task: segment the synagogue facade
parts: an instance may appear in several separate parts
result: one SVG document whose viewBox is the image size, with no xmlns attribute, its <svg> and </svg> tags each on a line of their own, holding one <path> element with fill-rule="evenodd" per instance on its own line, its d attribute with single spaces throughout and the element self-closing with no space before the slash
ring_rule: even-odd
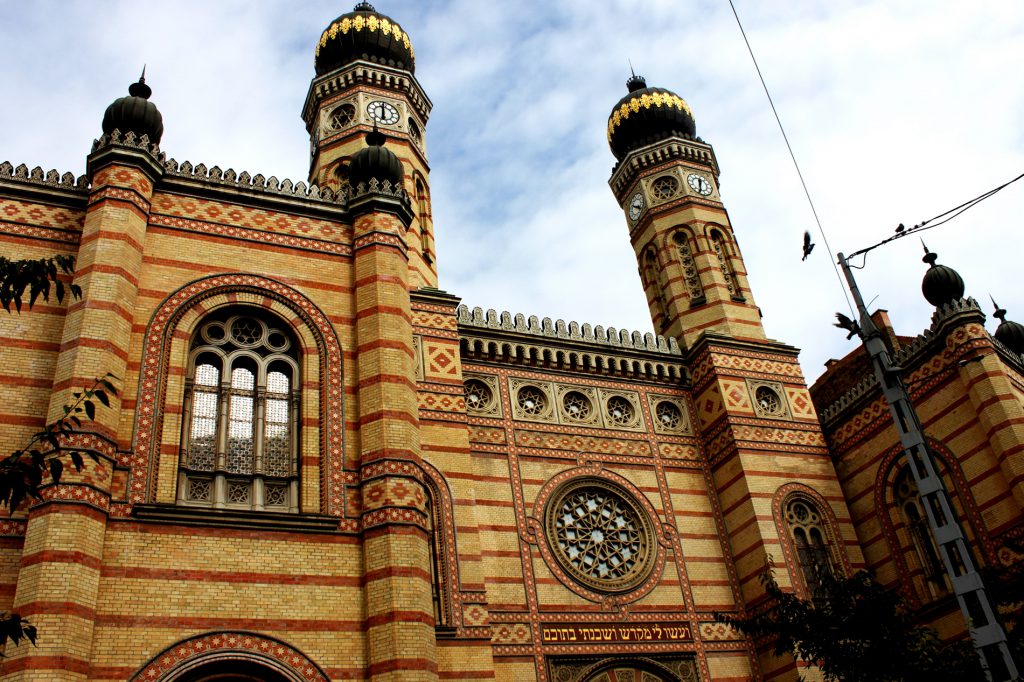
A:
<svg viewBox="0 0 1024 682">
<path fill-rule="evenodd" d="M 884 404 L 858 357 L 841 360 L 816 385 L 817 411 L 792 346 L 766 337 L 734 229 L 723 206 L 715 150 L 697 136 L 693 113 L 680 96 L 634 77 L 607 121 L 615 164 L 608 184 L 621 205 L 657 335 L 466 308 L 457 294 L 439 290 L 426 141 L 432 103 L 416 79 L 413 45 L 400 25 L 363 2 L 330 23 L 315 46 L 315 74 L 301 111 L 312 144 L 309 177 L 300 183 L 174 158 L 159 146 L 165 123 L 143 78 L 106 109 L 83 177 L 0 164 L 0 240 L 7 259 L 73 255 L 81 297 L 1 317 L 0 429 L 9 443 L 23 443 L 99 377 L 110 374 L 120 390 L 68 444 L 98 455 L 0 525 L 0 607 L 21 613 L 40 629 L 38 645 L 8 646 L 0 670 L 8 680 L 537 680 L 599 682 L 796 680 L 800 669 L 720 622 L 764 606 L 760 574 L 770 560 L 783 587 L 811 597 L 823 575 L 873 568 L 883 581 L 907 589 L 946 636 L 964 632 L 955 601 L 931 562 L 928 531 L 918 523 Z M 1014 326 L 999 339 L 985 332 L 983 314 L 961 291 L 937 308 L 935 327 L 918 340 L 892 336 L 926 406 L 927 424 L 981 564 L 1012 559 L 1006 541 L 1021 536 L 1024 499 L 1024 369 Z"/>
</svg>

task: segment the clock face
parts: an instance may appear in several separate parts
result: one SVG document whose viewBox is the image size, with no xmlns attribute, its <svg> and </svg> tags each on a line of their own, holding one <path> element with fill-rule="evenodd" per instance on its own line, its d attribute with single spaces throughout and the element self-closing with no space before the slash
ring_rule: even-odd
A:
<svg viewBox="0 0 1024 682">
<path fill-rule="evenodd" d="M 384 101 L 377 100 L 369 103 L 366 110 L 369 117 L 374 121 L 382 125 L 392 125 L 398 122 L 399 118 L 399 112 L 394 106 Z"/>
<path fill-rule="evenodd" d="M 688 184 L 693 190 L 703 196 L 709 196 L 713 190 L 711 183 L 705 178 L 699 174 L 693 173 L 688 176 Z"/>
<path fill-rule="evenodd" d="M 644 196 L 640 192 L 636 192 L 630 201 L 628 210 L 630 218 L 635 221 L 639 218 L 645 206 Z"/>
</svg>

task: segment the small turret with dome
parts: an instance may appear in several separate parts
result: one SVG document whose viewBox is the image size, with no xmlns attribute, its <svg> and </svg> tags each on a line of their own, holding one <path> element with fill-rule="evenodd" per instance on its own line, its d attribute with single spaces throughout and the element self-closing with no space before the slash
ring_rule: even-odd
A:
<svg viewBox="0 0 1024 682">
<path fill-rule="evenodd" d="M 384 147 L 386 136 L 378 130 L 376 125 L 372 131 L 366 135 L 367 146 L 358 151 L 352 158 L 349 167 L 349 184 L 354 187 L 360 184 L 366 184 L 375 179 L 381 183 L 388 181 L 393 188 L 401 187 L 404 173 L 402 163 L 394 153 Z"/>
<path fill-rule="evenodd" d="M 129 85 L 129 95 L 117 99 L 106 109 L 102 122 L 103 134 L 108 135 L 117 129 L 122 135 L 132 131 L 138 138 L 146 134 L 151 144 L 159 144 L 164 129 L 161 114 L 155 105 L 149 101 L 152 91 L 145 81 L 145 67 L 138 82 Z"/>
<path fill-rule="evenodd" d="M 607 129 L 609 145 L 617 160 L 621 160 L 630 151 L 672 136 L 679 136 L 693 140 L 696 134 L 694 117 L 688 104 L 676 94 L 663 88 L 648 87 L 644 78 L 634 74 L 627 82 L 628 94 L 618 101 L 609 116 Z"/>
<path fill-rule="evenodd" d="M 1013 352 L 1019 355 L 1024 354 L 1024 325 L 1014 321 L 1006 319 L 1007 311 L 999 307 L 993 298 L 992 302 L 995 309 L 994 316 L 1001 322 L 993 335 L 995 339 L 1007 347 Z"/>
<path fill-rule="evenodd" d="M 926 254 L 922 260 L 930 266 L 924 276 L 922 283 L 922 292 L 927 301 L 937 308 L 941 306 L 962 298 L 965 291 L 965 285 L 963 279 L 954 269 L 944 265 L 936 265 L 937 255 L 931 251 L 922 243 Z"/>
<path fill-rule="evenodd" d="M 369 2 L 360 2 L 354 7 L 353 11 L 339 16 L 324 30 L 316 47 L 315 60 L 315 70 L 318 77 L 360 59 L 413 72 L 415 68 L 415 56 L 409 36 L 394 20 L 377 12 Z"/>
</svg>

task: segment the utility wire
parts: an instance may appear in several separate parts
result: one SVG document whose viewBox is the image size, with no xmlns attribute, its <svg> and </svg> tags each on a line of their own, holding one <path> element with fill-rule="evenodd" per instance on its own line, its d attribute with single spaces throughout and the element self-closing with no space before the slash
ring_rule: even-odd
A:
<svg viewBox="0 0 1024 682">
<path fill-rule="evenodd" d="M 1024 173 L 978 196 L 918 224 L 897 233 L 871 246 L 851 254 L 850 258 L 867 253 L 876 248 L 900 238 L 939 226 L 948 222 L 985 200 L 989 198 L 1008 186 L 1024 178 Z"/>
<path fill-rule="evenodd" d="M 762 85 L 797 173 L 804 192 L 809 204 L 820 234 L 826 247 L 829 251 L 830 255 L 834 255 L 817 212 L 796 158 L 759 66 L 732 0 L 728 0 Z M 835 262 L 832 263 L 833 267 L 850 311 L 856 316 L 852 303 L 847 293 L 843 278 Z"/>
</svg>

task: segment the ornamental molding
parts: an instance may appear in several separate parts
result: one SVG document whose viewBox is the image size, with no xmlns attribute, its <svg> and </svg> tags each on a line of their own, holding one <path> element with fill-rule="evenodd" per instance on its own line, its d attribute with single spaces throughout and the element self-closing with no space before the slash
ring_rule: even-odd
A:
<svg viewBox="0 0 1024 682">
<path fill-rule="evenodd" d="M 83 196 L 88 192 L 89 183 L 86 175 L 75 177 L 72 173 L 68 172 L 61 173 L 55 169 L 44 171 L 39 165 L 30 170 L 23 162 L 16 167 L 7 161 L 0 163 L 0 183 L 12 183 L 30 185 L 68 192 Z"/>
<path fill-rule="evenodd" d="M 710 169 L 717 181 L 720 171 L 712 146 L 697 138 L 692 140 L 676 135 L 629 152 L 624 159 L 615 164 L 608 184 L 621 204 L 627 193 L 641 175 L 663 164 L 682 162 L 696 164 L 703 170 Z"/>
<path fill-rule="evenodd" d="M 432 107 L 432 103 L 412 73 L 406 70 L 362 60 L 357 60 L 342 69 L 331 72 L 315 79 L 311 83 L 302 110 L 302 118 L 306 123 L 308 132 L 312 130 L 315 123 L 317 111 L 320 104 L 331 98 L 344 94 L 355 85 L 379 89 L 384 93 L 393 94 L 397 92 L 404 96 L 424 123 L 428 118 Z"/>
</svg>

